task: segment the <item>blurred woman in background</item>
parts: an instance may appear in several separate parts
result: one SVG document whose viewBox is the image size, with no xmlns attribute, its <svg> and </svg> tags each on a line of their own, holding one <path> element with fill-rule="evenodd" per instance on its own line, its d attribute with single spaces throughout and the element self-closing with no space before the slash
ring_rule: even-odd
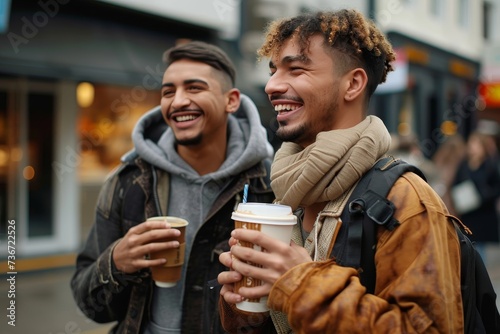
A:
<svg viewBox="0 0 500 334">
<path fill-rule="evenodd" d="M 485 253 L 485 243 L 499 242 L 499 223 L 497 207 L 497 201 L 500 196 L 500 174 L 497 167 L 498 165 L 496 150 L 491 149 L 491 141 L 489 137 L 478 132 L 473 132 L 467 140 L 466 152 L 466 156 L 459 165 L 452 185 L 451 194 L 453 202 L 453 207 L 456 213 L 459 217 L 472 231 L 471 239 L 476 242 L 476 245 L 483 259 L 486 260 Z"/>
</svg>

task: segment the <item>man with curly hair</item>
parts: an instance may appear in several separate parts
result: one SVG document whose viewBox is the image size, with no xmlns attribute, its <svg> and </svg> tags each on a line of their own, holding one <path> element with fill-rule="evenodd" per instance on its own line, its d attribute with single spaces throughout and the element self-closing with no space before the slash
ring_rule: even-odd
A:
<svg viewBox="0 0 500 334">
<path fill-rule="evenodd" d="M 415 173 L 405 173 L 398 179 L 388 195 L 396 207 L 394 217 L 401 223 L 394 231 L 377 226 L 377 244 L 375 253 L 376 277 L 374 292 L 370 294 L 361 283 L 357 269 L 340 265 L 337 261 L 345 250 L 346 227 L 339 217 L 354 187 L 360 179 L 389 150 L 390 136 L 382 121 L 374 116 L 367 116 L 369 100 L 378 85 L 385 81 L 395 55 L 391 45 L 377 27 L 355 10 L 342 10 L 334 12 L 318 12 L 275 21 L 269 25 L 265 41 L 259 52 L 260 57 L 268 57 L 271 75 L 265 90 L 276 112 L 279 127 L 276 133 L 284 142 L 276 154 L 271 169 L 271 183 L 277 202 L 291 206 L 299 218 L 289 245 L 252 230 L 237 229 L 232 232 L 231 251 L 221 254 L 220 261 L 231 270 L 219 274 L 218 279 L 222 285 L 220 304 L 223 325 L 228 332 L 283 333 L 462 333 L 464 328 L 460 284 L 460 248 L 453 224 L 449 221 L 447 209 L 437 194 Z M 269 313 L 243 313 L 235 306 L 242 300 L 268 296 Z M 263 286 L 241 288 L 234 292 L 234 283 L 242 279 L 242 274 L 262 280 Z M 247 241 L 261 246 L 265 253 L 239 246 L 237 241 Z"/>
</svg>

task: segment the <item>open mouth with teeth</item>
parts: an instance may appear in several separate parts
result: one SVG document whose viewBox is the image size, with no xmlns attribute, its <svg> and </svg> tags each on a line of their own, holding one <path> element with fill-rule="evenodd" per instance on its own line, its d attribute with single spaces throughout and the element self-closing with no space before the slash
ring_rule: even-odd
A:
<svg viewBox="0 0 500 334">
<path fill-rule="evenodd" d="M 299 105 L 283 104 L 279 104 L 274 106 L 274 110 L 277 112 L 283 111 L 285 112 L 289 111 L 293 111 L 301 107 Z"/>
<path fill-rule="evenodd" d="M 199 117 L 199 115 L 183 115 L 181 116 L 176 116 L 172 117 L 173 120 L 177 122 L 184 122 L 193 120 Z"/>
</svg>

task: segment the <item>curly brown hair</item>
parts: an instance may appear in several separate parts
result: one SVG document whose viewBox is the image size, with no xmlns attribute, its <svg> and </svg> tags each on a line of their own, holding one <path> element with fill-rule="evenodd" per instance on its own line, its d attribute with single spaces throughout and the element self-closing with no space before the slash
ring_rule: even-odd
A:
<svg viewBox="0 0 500 334">
<path fill-rule="evenodd" d="M 309 38 L 317 33 L 324 36 L 325 47 L 329 46 L 341 71 L 345 72 L 357 67 L 363 68 L 368 75 L 367 98 L 372 95 L 379 83 L 385 82 L 388 72 L 393 70 L 391 62 L 395 60 L 395 54 L 390 43 L 373 22 L 367 19 L 358 11 L 349 9 L 338 10 L 340 11 L 308 13 L 291 18 L 279 19 L 271 22 L 267 28 L 265 41 L 258 51 L 259 58 L 264 57 L 270 57 L 279 52 L 285 41 L 292 37 L 297 39 L 301 54 L 305 52 L 309 45 Z"/>
</svg>

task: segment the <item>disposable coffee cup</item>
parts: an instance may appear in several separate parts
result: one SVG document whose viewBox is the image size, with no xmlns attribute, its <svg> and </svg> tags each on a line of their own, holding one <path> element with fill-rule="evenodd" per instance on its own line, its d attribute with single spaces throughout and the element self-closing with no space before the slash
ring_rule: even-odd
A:
<svg viewBox="0 0 500 334">
<path fill-rule="evenodd" d="M 151 267 L 152 278 L 157 286 L 163 288 L 169 288 L 175 286 L 176 284 L 181 278 L 185 254 L 185 232 L 188 222 L 182 218 L 170 216 L 160 216 L 158 217 L 152 217 L 147 219 L 147 221 L 164 221 L 170 224 L 172 228 L 177 229 L 182 233 L 177 237 L 167 238 L 156 241 L 157 242 L 164 242 L 177 240 L 179 243 L 179 247 L 175 248 L 158 251 L 150 254 L 150 259 L 166 258 L 166 263 L 160 266 L 155 266 Z"/>
<path fill-rule="evenodd" d="M 276 204 L 262 203 L 242 203 L 238 205 L 237 210 L 232 213 L 232 218 L 235 222 L 235 228 L 239 228 L 256 230 L 288 244 L 291 239 L 293 226 L 297 223 L 297 219 L 289 206 Z M 267 304 L 267 296 L 259 298 L 248 299 L 236 304 L 237 309 L 249 312 L 265 312 L 269 311 Z M 235 284 L 235 291 L 238 292 L 240 287 L 251 287 L 260 286 L 262 283 L 260 279 L 256 279 L 245 275 L 243 279 Z M 262 251 L 261 247 L 252 243 L 243 241 L 239 241 L 239 245 L 252 248 L 256 250 Z M 246 262 L 252 265 L 256 264 Z"/>
</svg>

